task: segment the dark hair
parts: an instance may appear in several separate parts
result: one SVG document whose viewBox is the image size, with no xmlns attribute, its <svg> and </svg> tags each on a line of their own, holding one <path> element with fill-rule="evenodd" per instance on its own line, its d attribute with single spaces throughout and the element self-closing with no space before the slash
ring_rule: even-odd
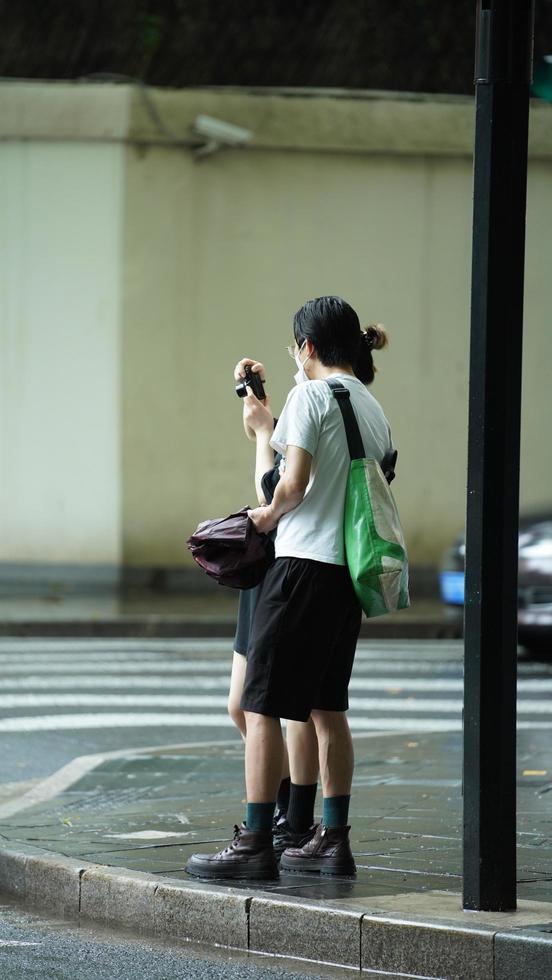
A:
<svg viewBox="0 0 552 980">
<path fill-rule="evenodd" d="M 365 384 L 370 384 L 374 380 L 375 369 L 371 350 L 383 348 L 387 342 L 387 335 L 381 324 L 372 324 L 362 331 L 358 316 L 352 307 L 342 299 L 336 296 L 326 296 L 309 300 L 295 313 L 293 323 L 295 341 L 300 348 L 306 339 L 311 340 L 318 358 L 324 366 L 351 365 L 357 377 Z"/>
</svg>

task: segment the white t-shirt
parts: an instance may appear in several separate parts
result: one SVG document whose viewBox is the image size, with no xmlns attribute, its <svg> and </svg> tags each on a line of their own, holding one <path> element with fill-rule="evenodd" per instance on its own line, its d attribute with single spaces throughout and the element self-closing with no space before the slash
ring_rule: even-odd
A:
<svg viewBox="0 0 552 980">
<path fill-rule="evenodd" d="M 295 508 L 281 518 L 278 524 L 275 545 L 276 557 L 299 557 L 332 564 L 345 565 L 343 521 L 346 487 L 350 462 L 344 423 L 337 401 L 325 379 L 300 383 L 290 392 L 271 439 L 271 446 L 285 457 L 287 446 L 292 445 L 307 451 L 313 458 L 310 478 L 303 501 Z M 390 427 L 381 407 L 362 382 L 352 376 L 337 373 L 330 376 L 340 380 L 349 390 L 367 456 L 381 461 L 392 448 Z"/>
</svg>

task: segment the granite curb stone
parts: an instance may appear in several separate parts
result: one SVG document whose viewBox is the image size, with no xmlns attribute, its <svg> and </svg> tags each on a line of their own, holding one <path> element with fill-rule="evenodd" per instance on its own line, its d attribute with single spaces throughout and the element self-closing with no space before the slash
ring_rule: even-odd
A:
<svg viewBox="0 0 552 980">
<path fill-rule="evenodd" d="M 18 844 L 17 849 L 12 846 L 0 847 L 0 887 L 9 894 L 21 899 L 26 899 L 26 885 L 25 866 L 28 857 L 45 853 L 36 848 L 28 845 Z"/>
<path fill-rule="evenodd" d="M 58 855 L 54 856 L 41 854 L 27 856 L 25 863 L 25 898 L 33 905 L 43 907 L 64 917 L 75 917 L 79 915 L 81 888 L 81 877 L 86 870 L 91 867 L 89 863 Z"/>
<path fill-rule="evenodd" d="M 20 844 L 16 846 L 0 847 L 0 889 L 37 907 L 45 907 L 61 916 L 74 917 L 79 915 L 80 893 L 80 878 L 85 869 L 92 867 L 88 862 L 77 860 L 61 855 L 55 855 L 35 846 L 26 844 Z"/>
<path fill-rule="evenodd" d="M 172 880 L 159 880 L 154 895 L 154 922 L 156 935 L 179 938 L 206 944 L 211 944 L 240 949 L 248 949 L 249 939 L 249 911 L 252 898 L 245 892 L 219 886 L 216 891 L 194 883 L 178 885 Z"/>
<path fill-rule="evenodd" d="M 362 919 L 362 949 L 361 970 L 379 970 L 393 974 L 420 974 L 445 980 L 493 980 L 494 961 L 493 944 L 496 927 L 480 925 L 462 927 L 452 922 L 426 922 L 414 921 L 410 918 L 392 918 L 388 916 L 374 916 L 367 914 Z"/>
<path fill-rule="evenodd" d="M 552 921 L 541 930 L 535 929 L 527 929 L 508 932 L 497 932 L 494 939 L 495 951 L 494 980 L 548 980 L 552 975 Z"/>
<path fill-rule="evenodd" d="M 249 919 L 249 947 L 252 951 L 281 955 L 284 950 L 285 955 L 328 963 L 359 968 L 361 947 L 361 923 L 363 914 L 362 910 L 343 909 L 289 899 L 258 897 L 254 894 L 251 904 Z"/>
<path fill-rule="evenodd" d="M 153 875 L 142 872 L 126 870 L 113 870 L 99 865 L 84 871 L 80 883 L 80 913 L 81 917 L 104 923 L 114 923 L 143 932 L 154 933 L 154 898 L 158 880 Z"/>
</svg>

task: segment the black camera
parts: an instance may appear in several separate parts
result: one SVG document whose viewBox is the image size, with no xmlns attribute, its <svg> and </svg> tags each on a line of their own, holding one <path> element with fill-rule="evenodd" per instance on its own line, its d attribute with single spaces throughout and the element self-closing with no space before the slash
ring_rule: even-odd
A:
<svg viewBox="0 0 552 980">
<path fill-rule="evenodd" d="M 259 373 L 251 371 L 251 365 L 246 365 L 244 369 L 246 377 L 235 387 L 237 396 L 241 398 L 248 396 L 247 388 L 250 387 L 254 395 L 260 400 L 264 400 L 266 395 L 261 378 Z"/>
</svg>

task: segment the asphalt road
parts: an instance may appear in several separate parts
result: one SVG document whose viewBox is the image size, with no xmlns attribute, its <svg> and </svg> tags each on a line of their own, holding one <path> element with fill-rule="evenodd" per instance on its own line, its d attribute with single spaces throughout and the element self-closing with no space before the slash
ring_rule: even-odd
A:
<svg viewBox="0 0 552 980">
<path fill-rule="evenodd" d="M 3 749 L 0 764 L 0 784 L 37 779 L 51 774 L 76 756 L 124 748 L 238 737 L 225 711 L 232 651 L 227 640 L 130 640 L 14 639 L 0 639 L 0 736 Z M 462 645 L 460 641 L 423 641 L 363 641 L 359 645 L 350 691 L 350 720 L 353 731 L 393 731 L 416 732 L 460 729 L 462 702 Z M 519 726 L 552 728 L 552 664 L 521 660 L 519 667 Z"/>
<path fill-rule="evenodd" d="M 125 933 L 90 928 L 38 917 L 14 905 L 0 903 L 0 980 L 121 980 L 213 980 L 218 977 L 227 980 L 311 980 L 315 977 L 327 980 L 349 977 L 350 971 L 299 964 L 270 957 L 254 956 L 226 950 L 204 950 L 191 944 L 169 945 Z"/>
</svg>

